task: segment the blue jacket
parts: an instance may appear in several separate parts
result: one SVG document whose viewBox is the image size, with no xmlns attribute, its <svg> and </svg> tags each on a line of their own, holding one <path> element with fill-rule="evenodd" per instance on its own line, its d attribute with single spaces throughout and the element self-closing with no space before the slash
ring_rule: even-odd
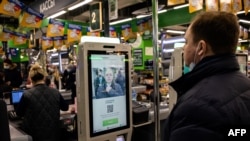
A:
<svg viewBox="0 0 250 141">
<path fill-rule="evenodd" d="M 207 57 L 197 64 L 193 70 L 170 84 L 175 89 L 178 94 L 178 99 L 176 104 L 169 116 L 165 125 L 163 141 L 227 141 L 233 139 L 238 140 L 245 139 L 250 140 L 250 81 L 244 74 L 240 72 L 238 63 L 234 55 L 222 55 L 220 56 L 213 56 Z M 236 128 L 248 128 L 247 135 L 238 138 L 228 137 L 229 130 Z"/>
</svg>

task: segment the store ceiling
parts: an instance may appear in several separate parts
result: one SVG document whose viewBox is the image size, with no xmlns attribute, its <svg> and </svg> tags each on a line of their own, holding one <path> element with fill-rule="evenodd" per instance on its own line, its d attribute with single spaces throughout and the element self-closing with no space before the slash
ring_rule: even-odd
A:
<svg viewBox="0 0 250 141">
<path fill-rule="evenodd" d="M 115 20 L 117 20 L 132 17 L 139 15 L 147 14 L 151 12 L 152 2 L 152 0 L 118 0 L 118 9 L 119 7 L 118 14 L 118 19 Z M 101 0 L 94 0 L 93 2 L 88 5 L 83 6 L 69 12 L 57 18 L 62 19 L 77 21 L 88 23 L 89 21 L 89 5 L 99 2 Z M 18 20 L 14 18 L 2 15 L 0 15 L 0 24 L 7 24 L 11 25 L 18 26 Z M 186 22 L 185 24 L 166 27 L 163 28 L 165 29 L 180 30 L 184 31 L 187 29 L 188 25 Z M 168 6 L 167 5 L 167 0 L 158 0 L 158 9 L 167 9 L 172 7 Z M 247 20 L 250 20 L 250 14 L 245 15 L 244 13 L 237 16 L 241 19 Z M 19 0 L 22 2 L 26 4 L 26 5 L 30 5 L 32 3 L 36 2 L 36 0 Z M 240 23 L 242 26 L 249 29 L 250 25 L 250 24 Z M 186 0 L 186 3 L 188 3 L 188 0 Z"/>
</svg>

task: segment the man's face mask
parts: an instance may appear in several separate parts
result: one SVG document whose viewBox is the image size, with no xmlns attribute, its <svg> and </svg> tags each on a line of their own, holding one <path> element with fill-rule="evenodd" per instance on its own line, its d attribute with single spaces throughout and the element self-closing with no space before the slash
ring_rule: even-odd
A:
<svg viewBox="0 0 250 141">
<path fill-rule="evenodd" d="M 188 66 L 184 65 L 183 72 L 183 74 L 186 74 L 190 72 L 190 68 Z"/>
</svg>

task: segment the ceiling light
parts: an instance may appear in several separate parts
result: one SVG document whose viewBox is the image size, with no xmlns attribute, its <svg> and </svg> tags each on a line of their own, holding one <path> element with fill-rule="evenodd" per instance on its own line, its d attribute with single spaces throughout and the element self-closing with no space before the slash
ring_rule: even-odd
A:
<svg viewBox="0 0 250 141">
<path fill-rule="evenodd" d="M 238 42 L 240 43 L 244 42 L 248 42 L 250 40 L 240 40 Z"/>
<path fill-rule="evenodd" d="M 61 11 L 46 18 L 48 19 L 52 19 L 61 15 L 65 14 L 67 12 L 63 10 L 64 11 Z"/>
<path fill-rule="evenodd" d="M 163 13 L 168 11 L 165 9 L 163 10 L 158 11 L 158 14 Z"/>
<path fill-rule="evenodd" d="M 129 18 L 125 19 L 117 21 L 111 22 L 110 25 L 114 25 L 120 23 L 130 21 L 132 20 L 132 18 Z"/>
<path fill-rule="evenodd" d="M 240 11 L 236 13 L 238 14 L 236 15 L 241 14 L 245 13 L 245 11 Z M 250 12 L 250 10 L 247 11 Z"/>
<path fill-rule="evenodd" d="M 250 24 L 250 21 L 246 20 L 244 20 L 240 19 L 239 22 Z"/>
<path fill-rule="evenodd" d="M 190 4 L 186 4 L 182 5 L 173 7 L 173 9 L 178 9 L 186 7 L 190 6 L 188 5 Z"/>
<path fill-rule="evenodd" d="M 138 19 L 143 18 L 151 16 L 151 14 L 149 15 L 139 15 L 135 17 Z"/>
<path fill-rule="evenodd" d="M 173 39 L 163 40 L 163 44 L 171 44 L 179 42 L 185 42 L 185 39 L 183 38 L 179 38 L 177 39 Z"/>
<path fill-rule="evenodd" d="M 69 8 L 67 9 L 69 10 L 73 10 L 79 7 L 89 3 L 93 1 L 94 0 L 86 0 L 81 2 L 77 4 L 76 4 Z"/>
<path fill-rule="evenodd" d="M 139 15 L 135 17 L 138 19 L 148 17 L 153 15 L 151 14 L 147 14 L 145 15 Z M 165 9 L 163 10 L 158 11 L 158 14 L 163 13 L 168 11 Z"/>
<path fill-rule="evenodd" d="M 186 33 L 183 31 L 172 30 L 168 30 L 165 32 L 169 33 L 182 34 Z"/>
</svg>

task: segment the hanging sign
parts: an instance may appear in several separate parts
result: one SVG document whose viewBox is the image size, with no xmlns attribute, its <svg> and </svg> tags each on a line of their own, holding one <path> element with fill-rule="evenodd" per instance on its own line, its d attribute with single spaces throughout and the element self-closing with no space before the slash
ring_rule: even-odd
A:
<svg viewBox="0 0 250 141">
<path fill-rule="evenodd" d="M 98 31 L 91 32 L 90 29 L 90 27 L 88 27 L 87 30 L 87 36 L 91 36 L 100 37 L 101 35 L 102 34 Z"/>
<path fill-rule="evenodd" d="M 109 30 L 109 36 L 112 38 L 117 38 L 117 34 L 115 28 L 114 27 L 110 27 Z"/>
<path fill-rule="evenodd" d="M 203 9 L 203 0 L 189 0 L 189 13 L 192 13 L 197 11 Z"/>
<path fill-rule="evenodd" d="M 133 65 L 137 67 L 143 66 L 143 52 L 141 48 L 139 49 L 134 49 L 133 52 Z"/>
<path fill-rule="evenodd" d="M 98 3 L 97 3 L 93 5 L 90 6 L 90 28 L 91 32 L 94 31 L 98 31 L 102 30 L 102 3 L 100 2 Z"/>
<path fill-rule="evenodd" d="M 31 3 L 30 7 L 31 7 L 35 10 L 41 12 L 39 13 L 43 13 L 45 17 L 47 17 L 58 12 L 60 10 L 64 8 L 69 6 L 78 1 L 79 0 L 36 0 L 35 2 Z"/>
<path fill-rule="evenodd" d="M 228 12 L 232 12 L 231 0 L 220 0 L 220 11 Z"/>
<path fill-rule="evenodd" d="M 20 2 L 17 0 L 2 0 L 1 4 L 0 5 L 0 13 L 11 16 L 16 17 L 16 18 L 19 17 L 20 14 L 22 10 L 25 6 L 22 2 Z"/>
<path fill-rule="evenodd" d="M 13 40 L 13 39 L 14 35 L 13 37 L 14 33 L 14 32 L 6 28 L 3 28 L 3 31 L 0 35 L 0 41 L 6 41 Z"/>
<path fill-rule="evenodd" d="M 109 0 L 109 20 L 113 20 L 118 18 L 118 0 Z"/>
<path fill-rule="evenodd" d="M 14 34 L 14 45 L 19 45 L 26 44 L 28 36 L 29 35 L 25 34 L 16 32 Z"/>
<path fill-rule="evenodd" d="M 168 0 L 167 3 L 168 6 L 176 5 L 180 4 L 184 4 L 185 2 L 185 0 Z"/>
<path fill-rule="evenodd" d="M 49 48 L 53 46 L 53 38 L 49 37 L 47 37 L 43 36 L 42 39 L 42 48 L 43 50 L 47 50 Z"/>
<path fill-rule="evenodd" d="M 24 13 L 20 23 L 20 26 L 25 27 L 40 28 L 40 27 L 42 23 L 43 17 L 44 15 L 30 8 L 27 8 Z"/>
<path fill-rule="evenodd" d="M 54 37 L 63 36 L 64 34 L 64 24 L 65 26 L 64 22 L 55 20 L 54 19 L 50 19 L 49 22 L 49 23 L 47 31 L 47 37 Z"/>
<path fill-rule="evenodd" d="M 64 38 L 63 36 L 59 37 L 55 37 L 53 38 L 54 44 L 54 48 L 58 49 L 62 47 L 63 46 L 63 42 Z"/>
<path fill-rule="evenodd" d="M 219 9 L 218 4 L 218 0 L 206 0 L 205 4 L 206 6 L 206 11 L 218 11 Z"/>
<path fill-rule="evenodd" d="M 240 0 L 232 0 L 232 9 L 234 13 L 236 13 L 242 10 L 242 1 Z"/>
<path fill-rule="evenodd" d="M 78 25 L 70 24 L 68 24 L 67 37 L 67 43 L 78 42 L 80 41 L 82 34 L 82 27 Z"/>
<path fill-rule="evenodd" d="M 250 9 L 250 0 L 244 0 L 244 6 L 245 14 L 247 14 L 249 9 Z"/>
</svg>

